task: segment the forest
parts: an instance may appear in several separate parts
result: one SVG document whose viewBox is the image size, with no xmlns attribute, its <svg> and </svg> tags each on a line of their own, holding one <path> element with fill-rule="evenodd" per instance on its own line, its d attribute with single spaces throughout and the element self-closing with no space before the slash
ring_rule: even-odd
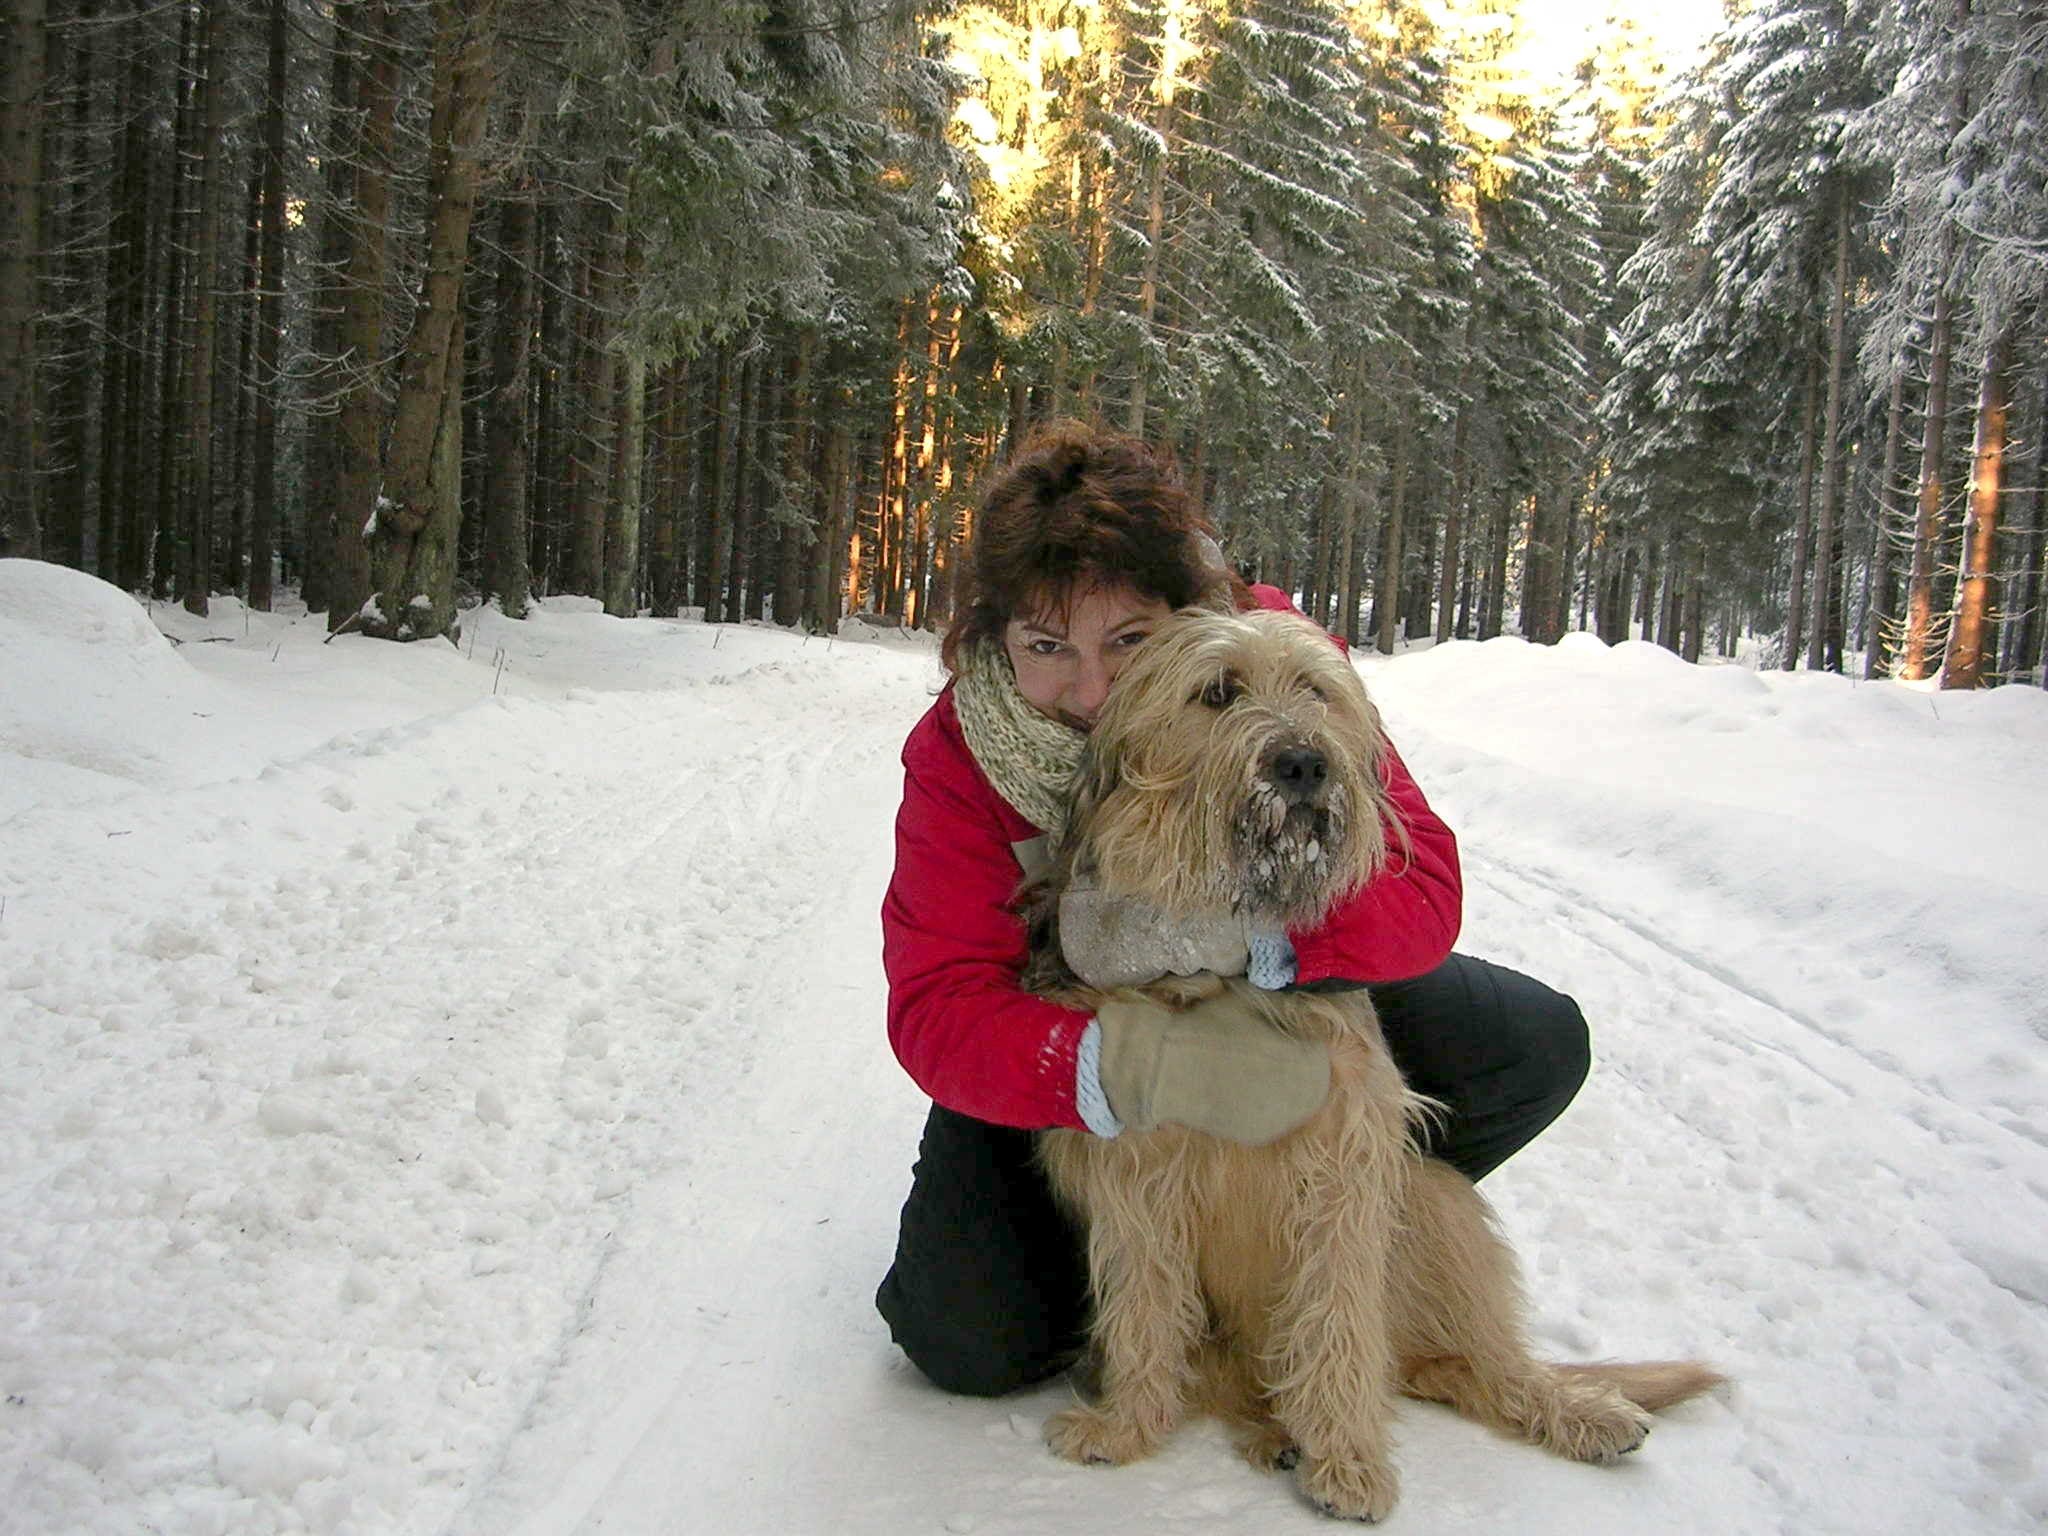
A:
<svg viewBox="0 0 2048 1536">
<path fill-rule="evenodd" d="M 457 635 L 466 608 L 580 593 L 610 611 L 832 629 L 847 615 L 927 630 L 947 623 L 979 479 L 1039 420 L 1088 417 L 1171 444 L 1235 563 L 1356 643 L 1590 631 L 1702 654 L 1971 687 L 2044 678 L 2042 438 L 2048 399 L 2048 10 L 2037 0 L 1734 0 L 1702 55 L 1673 70 L 1627 21 L 1591 29 L 1574 81 L 1540 89 L 1510 65 L 1523 20 L 1498 0 L 7 0 L 0 178 L 0 554 L 55 560 L 198 613 L 229 592 L 264 610 L 292 591 L 332 629 L 405 641 Z"/>
</svg>

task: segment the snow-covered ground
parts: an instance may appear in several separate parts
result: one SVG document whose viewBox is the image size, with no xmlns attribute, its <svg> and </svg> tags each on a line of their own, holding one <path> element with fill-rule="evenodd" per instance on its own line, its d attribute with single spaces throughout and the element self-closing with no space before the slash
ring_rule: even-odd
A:
<svg viewBox="0 0 2048 1536">
<path fill-rule="evenodd" d="M 59 1533 L 940 1533 L 1314 1532 L 1320 1517 L 1197 1425 L 1153 1463 L 1109 1472 L 1055 1462 L 1037 1436 L 1063 1385 L 995 1403 L 945 1398 L 904 1365 L 872 1310 L 924 1107 L 884 1041 L 876 911 L 889 862 L 899 743 L 939 680 L 927 643 L 607 617 L 560 599 L 523 624 L 474 614 L 462 645 L 391 646 L 222 602 L 201 622 L 67 571 L 0 561 L 0 1532 Z M 1595 1025 L 1596 1072 L 1566 1119 L 1486 1185 L 1526 1262 L 1544 1346 L 1577 1357 L 1700 1352 L 1736 1378 L 1726 1394 L 1669 1413 L 1643 1453 L 1611 1471 L 1567 1465 L 1419 1404 L 1402 1412 L 1400 1529 L 1434 1532 L 2038 1532 L 2048 1518 L 2048 700 L 2031 688 L 1960 697 L 1828 677 L 1689 667 L 1650 646 L 1574 639 L 1548 650 L 1505 639 L 1362 662 L 1406 759 L 1463 841 L 1469 891 L 1463 945 L 1572 990 Z"/>
</svg>

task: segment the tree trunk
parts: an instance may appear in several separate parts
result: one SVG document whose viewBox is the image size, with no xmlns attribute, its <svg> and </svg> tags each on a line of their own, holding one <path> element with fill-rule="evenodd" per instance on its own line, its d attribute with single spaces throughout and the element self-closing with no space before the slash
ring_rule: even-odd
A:
<svg viewBox="0 0 2048 1536">
<path fill-rule="evenodd" d="M 1819 364 L 1817 355 L 1809 348 L 1804 389 L 1799 467 L 1799 493 L 1781 662 L 1783 670 L 1796 670 L 1804 628 L 1807 570 L 1810 560 L 1819 386 Z"/>
<path fill-rule="evenodd" d="M 1828 375 L 1823 430 L 1820 516 L 1815 542 L 1817 557 L 1814 586 L 1814 605 L 1807 663 L 1809 669 L 1841 672 L 1840 610 L 1834 596 L 1837 588 L 1842 469 L 1841 418 L 1846 365 L 1846 315 L 1850 274 L 1851 202 L 1849 185 L 1845 177 L 1838 188 L 1834 271 L 1830 298 Z M 1788 637 L 1796 638 L 1796 631 L 1788 630 Z"/>
<path fill-rule="evenodd" d="M 1383 656 L 1394 653 L 1396 632 L 1405 585 L 1402 579 L 1405 555 L 1405 517 L 1411 456 L 1409 437 L 1413 414 L 1412 402 L 1404 397 L 1394 417 L 1394 455 L 1391 469 L 1377 601 L 1375 648 Z"/>
<path fill-rule="evenodd" d="M 730 529 L 725 508 L 734 476 L 734 457 L 739 413 L 735 402 L 734 373 L 736 361 L 733 345 L 721 344 L 711 424 L 713 439 L 710 471 L 700 506 L 700 534 L 697 591 L 705 622 L 718 622 L 723 596 Z"/>
<path fill-rule="evenodd" d="M 103 242 L 111 211 L 106 167 L 96 153 L 100 127 L 87 115 L 101 97 L 94 66 L 107 45 L 108 29 L 97 14 L 96 0 L 77 0 L 66 15 L 47 21 L 45 78 L 55 88 L 43 111 L 43 173 L 50 188 L 41 222 L 45 255 L 45 315 L 38 341 L 47 365 L 45 467 L 51 478 L 42 500 L 44 557 L 78 569 L 87 569 L 89 534 L 98 532 L 86 511 L 98 440 L 89 433 L 92 380 L 107 364 L 96 352 L 90 327 L 91 299 L 101 266 L 96 247 Z M 69 98 L 69 113 L 57 111 L 62 95 Z"/>
<path fill-rule="evenodd" d="M 606 612 L 619 618 L 638 614 L 637 578 L 639 570 L 643 511 L 646 368 L 644 349 L 629 342 L 619 366 L 614 454 L 606 525 L 603 598 Z M 641 263 L 641 242 L 633 230 L 622 231 L 619 307 L 628 313 L 636 301 Z"/>
<path fill-rule="evenodd" d="M 224 88 L 227 0 L 200 0 L 200 29 L 196 67 L 197 110 L 200 128 L 196 150 L 197 216 L 193 248 L 194 298 L 192 333 L 186 356 L 187 433 L 184 449 L 190 469 L 179 540 L 178 586 L 183 608 L 196 615 L 206 615 L 211 582 L 217 436 L 213 406 L 215 351 L 218 328 L 218 255 L 223 180 L 222 153 L 227 95 Z"/>
<path fill-rule="evenodd" d="M 40 558 L 43 552 L 42 459 L 39 425 L 37 326 L 43 192 L 41 127 L 47 57 L 46 0 L 10 0 L 4 75 L 0 75 L 0 212 L 0 338 L 0 556 Z"/>
<path fill-rule="evenodd" d="M 493 85 L 492 41 L 495 0 L 433 0 L 434 48 L 426 194 L 426 257 L 412 330 L 398 359 L 398 385 L 388 425 L 383 481 L 367 530 L 372 597 L 360 629 L 385 638 L 413 640 L 445 636 L 454 627 L 456 538 L 460 510 L 462 330 L 461 291 L 481 170 L 480 147 Z"/>
<path fill-rule="evenodd" d="M 805 617 L 806 627 L 817 633 L 834 634 L 839 620 L 842 567 L 846 545 L 846 469 L 849 447 L 847 391 L 843 387 L 835 391 L 820 445 L 818 477 L 824 509 L 819 534 L 812 547 L 813 574 L 808 587 L 811 602 Z"/>
<path fill-rule="evenodd" d="M 572 266 L 575 260 L 562 233 L 564 220 L 557 205 L 542 202 L 535 207 L 539 302 L 536 342 L 540 354 L 534 369 L 534 448 L 528 512 L 528 559 L 530 579 L 541 596 L 562 588 L 565 562 L 564 529 L 571 479 L 573 394 L 568 384 L 576 360 Z"/>
<path fill-rule="evenodd" d="M 1942 689 L 1973 689 L 1983 685 L 1986 642 L 1995 600 L 1995 561 L 2006 438 L 2011 335 L 2005 331 L 1990 342 L 1981 375 L 1961 574 L 1958 585 L 1956 609 L 1941 670 Z"/>
<path fill-rule="evenodd" d="M 524 619 L 531 608 L 528 545 L 528 407 L 530 356 L 536 319 L 534 194 L 530 181 L 514 189 L 499 207 L 498 254 L 491 342 L 491 376 L 486 417 L 487 448 L 483 469 L 483 514 L 485 523 L 483 583 L 484 596 L 497 598 L 506 617 Z"/>
<path fill-rule="evenodd" d="M 1361 511 L 1361 484 L 1365 466 L 1365 403 L 1362 390 L 1363 366 L 1357 369 L 1347 406 L 1349 416 L 1339 502 L 1340 524 L 1335 540 L 1337 546 L 1335 583 L 1338 589 L 1337 633 L 1344 637 L 1348 645 L 1356 646 L 1360 638 L 1359 617 L 1361 552 L 1358 528 Z"/>
<path fill-rule="evenodd" d="M 890 401 L 891 427 L 880 510 L 877 566 L 881 580 L 880 610 L 894 620 L 903 621 L 905 601 L 905 569 L 904 554 L 909 518 L 909 401 L 913 378 L 911 333 L 913 313 L 912 301 L 906 300 L 901 307 L 897 341 L 897 361 Z"/>
<path fill-rule="evenodd" d="M 1146 243 L 1142 258 L 1137 313 L 1138 355 L 1134 358 L 1132 383 L 1126 413 L 1125 430 L 1136 437 L 1144 435 L 1147 409 L 1147 390 L 1153 349 L 1161 247 L 1165 237 L 1165 188 L 1173 126 L 1172 77 L 1162 74 L 1157 119 L 1158 144 L 1148 176 L 1146 227 Z"/>
<path fill-rule="evenodd" d="M 332 32 L 325 133 L 320 154 L 320 195 L 316 219 L 317 277 L 307 296 L 312 358 L 309 390 L 313 403 L 306 427 L 302 596 L 310 612 L 330 609 L 345 473 L 341 402 L 355 374 L 343 354 L 344 334 L 353 313 L 346 284 L 355 259 L 354 242 L 361 232 L 351 221 L 354 181 L 364 139 L 355 112 L 358 91 L 356 34 L 361 23 L 361 0 L 338 0 Z"/>
<path fill-rule="evenodd" d="M 232 365 L 222 356 L 230 349 L 218 347 L 215 374 L 216 420 L 223 424 L 223 444 L 216 452 L 216 514 L 225 514 L 225 527 L 215 530 L 214 588 L 248 597 L 247 530 L 250 442 L 253 432 L 254 391 L 252 384 L 258 312 L 260 306 L 263 203 L 262 168 L 259 161 L 250 174 L 243 210 L 242 282 L 238 300 L 228 314 L 235 333 Z"/>
<path fill-rule="evenodd" d="M 605 176 L 606 194 L 589 209 L 596 227 L 591 231 L 583 280 L 584 301 L 576 329 L 579 341 L 572 410 L 576 416 L 569 443 L 571 487 L 569 498 L 570 566 L 567 589 L 601 599 L 605 590 L 605 533 L 611 493 L 611 470 L 616 451 L 615 422 L 617 355 L 614 346 L 623 216 L 613 176 Z"/>
<path fill-rule="evenodd" d="M 1870 579 L 1871 599 L 1866 618 L 1865 678 L 1874 679 L 1886 673 L 1893 642 L 1892 627 L 1895 621 L 1892 534 L 1896 513 L 1894 505 L 1903 437 L 1905 367 L 1901 364 L 1894 368 L 1890 390 L 1885 441 L 1873 512 L 1875 524 Z"/>
<path fill-rule="evenodd" d="M 1489 519 L 1485 555 L 1484 584 L 1479 617 L 1478 637 L 1483 640 L 1498 636 L 1503 632 L 1509 539 L 1512 520 L 1511 498 L 1503 485 L 1492 492 L 1493 507 Z"/>
<path fill-rule="evenodd" d="M 263 124 L 262 201 L 259 291 L 254 379 L 255 411 L 248 561 L 249 605 L 266 612 L 273 606 L 273 565 L 279 520 L 276 490 L 276 468 L 279 446 L 278 401 L 286 257 L 285 122 L 287 87 L 288 10 L 284 0 L 269 0 L 267 79 Z"/>
<path fill-rule="evenodd" d="M 814 450 L 814 403 L 812 382 L 818 338 L 816 329 L 806 324 L 799 330 L 790 386 L 792 422 L 785 449 L 782 474 L 791 514 L 779 527 L 773 613 L 776 625 L 794 628 L 804 617 L 804 553 L 819 535 L 815 517 Z"/>
<path fill-rule="evenodd" d="M 638 577 L 643 517 L 646 368 L 643 354 L 636 348 L 627 350 L 619 369 L 614 469 L 607 521 L 604 600 L 605 612 L 618 618 L 638 615 Z"/>
<path fill-rule="evenodd" d="M 653 433 L 656 457 L 652 505 L 654 520 L 650 538 L 649 575 L 650 613 L 657 618 L 672 618 L 678 613 L 682 589 L 683 529 L 679 515 L 688 481 L 687 449 L 685 444 L 684 411 L 688 392 L 689 365 L 687 359 L 676 359 L 664 370 L 658 390 L 659 401 Z"/>
<path fill-rule="evenodd" d="M 140 530 L 142 493 L 138 464 L 141 420 L 147 410 L 142 383 L 147 328 L 145 301 L 148 244 L 145 103 L 150 99 L 148 49 L 132 46 L 124 90 L 125 104 L 103 285 L 102 322 L 106 336 L 128 337 L 128 345 L 106 349 L 100 374 L 99 423 L 101 429 L 97 571 L 103 580 L 137 591 L 146 579 Z"/>
<path fill-rule="evenodd" d="M 2048 492 L 2044 492 L 2043 477 L 2048 468 L 2048 453 L 2044 453 L 2043 434 L 2048 431 L 2048 370 L 2035 379 L 2030 430 L 2022 428 L 2021 440 L 2029 444 L 2024 466 L 2014 477 L 2026 490 L 2014 489 L 2013 527 L 2022 534 L 2017 540 L 2014 564 L 2020 572 L 2020 586 L 2009 608 L 2000 676 L 2009 681 L 2018 680 L 2035 668 L 2041 658 L 2042 619 L 2041 606 L 2044 596 L 2044 564 L 2048 564 L 2048 519 L 2044 519 L 2044 507 L 2048 507 Z"/>
<path fill-rule="evenodd" d="M 748 347 L 741 368 L 729 513 L 730 549 L 723 600 L 725 622 L 738 623 L 749 617 L 747 594 L 758 508 L 755 484 L 766 346 L 758 341 Z"/>
<path fill-rule="evenodd" d="M 397 65 L 389 0 L 361 0 L 359 23 L 364 56 L 355 72 L 358 121 L 354 135 L 353 227 L 350 232 L 339 349 L 346 375 L 338 406 L 333 555 L 329 568 L 328 630 L 357 629 L 365 620 L 372 592 L 367 525 L 380 492 L 382 407 L 378 388 L 384 336 L 384 308 L 390 234 L 392 153 L 397 83 Z"/>
<path fill-rule="evenodd" d="M 1439 644 L 1452 638 L 1461 558 L 1461 516 L 1467 478 L 1465 467 L 1469 406 L 1460 410 L 1454 430 L 1449 466 L 1451 472 L 1443 526 L 1444 530 L 1439 555 L 1439 577 L 1435 639 Z"/>
<path fill-rule="evenodd" d="M 1929 365 L 1912 566 L 1908 585 L 1905 641 L 1898 675 L 1907 680 L 1925 679 L 1934 664 L 1931 656 L 1934 615 L 1934 578 L 1944 521 L 1943 459 L 1952 343 L 1953 306 L 1947 273 L 1952 260 L 1953 235 L 1944 235 L 1944 255 L 1940 264 L 1929 343 Z"/>
</svg>

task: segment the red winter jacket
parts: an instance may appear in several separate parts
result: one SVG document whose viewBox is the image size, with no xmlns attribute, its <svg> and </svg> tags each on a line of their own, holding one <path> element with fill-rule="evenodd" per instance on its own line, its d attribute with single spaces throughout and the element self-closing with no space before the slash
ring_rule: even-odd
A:
<svg viewBox="0 0 2048 1536">
<path fill-rule="evenodd" d="M 1040 1000 L 1018 986 L 1027 951 L 1024 926 L 1008 906 L 1022 876 L 1012 845 L 1042 833 L 995 791 L 963 740 L 950 684 L 908 736 L 902 753 L 906 785 L 896 824 L 896 863 L 882 912 L 890 1042 L 904 1068 L 932 1100 L 978 1120 L 1015 1127 L 1086 1129 L 1075 1104 L 1076 1051 L 1090 1016 Z M 1455 837 L 1431 810 L 1398 756 L 1390 750 L 1385 763 L 1386 786 L 1411 843 L 1407 860 L 1391 835 L 1391 867 L 1332 911 L 1315 930 L 1290 932 L 1301 985 L 1337 978 L 1361 983 L 1403 979 L 1430 971 L 1448 957 L 1461 921 L 1461 880 Z M 1262 607 L 1291 606 L 1272 588 L 1254 588 Z"/>
</svg>

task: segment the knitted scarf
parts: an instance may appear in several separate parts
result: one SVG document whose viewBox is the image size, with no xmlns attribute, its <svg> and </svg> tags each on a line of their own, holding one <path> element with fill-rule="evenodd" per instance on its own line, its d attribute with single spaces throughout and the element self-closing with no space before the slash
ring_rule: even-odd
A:
<svg viewBox="0 0 2048 1536">
<path fill-rule="evenodd" d="M 1069 790 L 1087 737 L 1039 712 L 1019 693 L 1008 656 L 999 642 L 984 639 L 967 649 L 955 680 L 955 705 L 968 748 L 995 788 L 1016 810 L 1056 839 L 1066 820 Z"/>
</svg>

